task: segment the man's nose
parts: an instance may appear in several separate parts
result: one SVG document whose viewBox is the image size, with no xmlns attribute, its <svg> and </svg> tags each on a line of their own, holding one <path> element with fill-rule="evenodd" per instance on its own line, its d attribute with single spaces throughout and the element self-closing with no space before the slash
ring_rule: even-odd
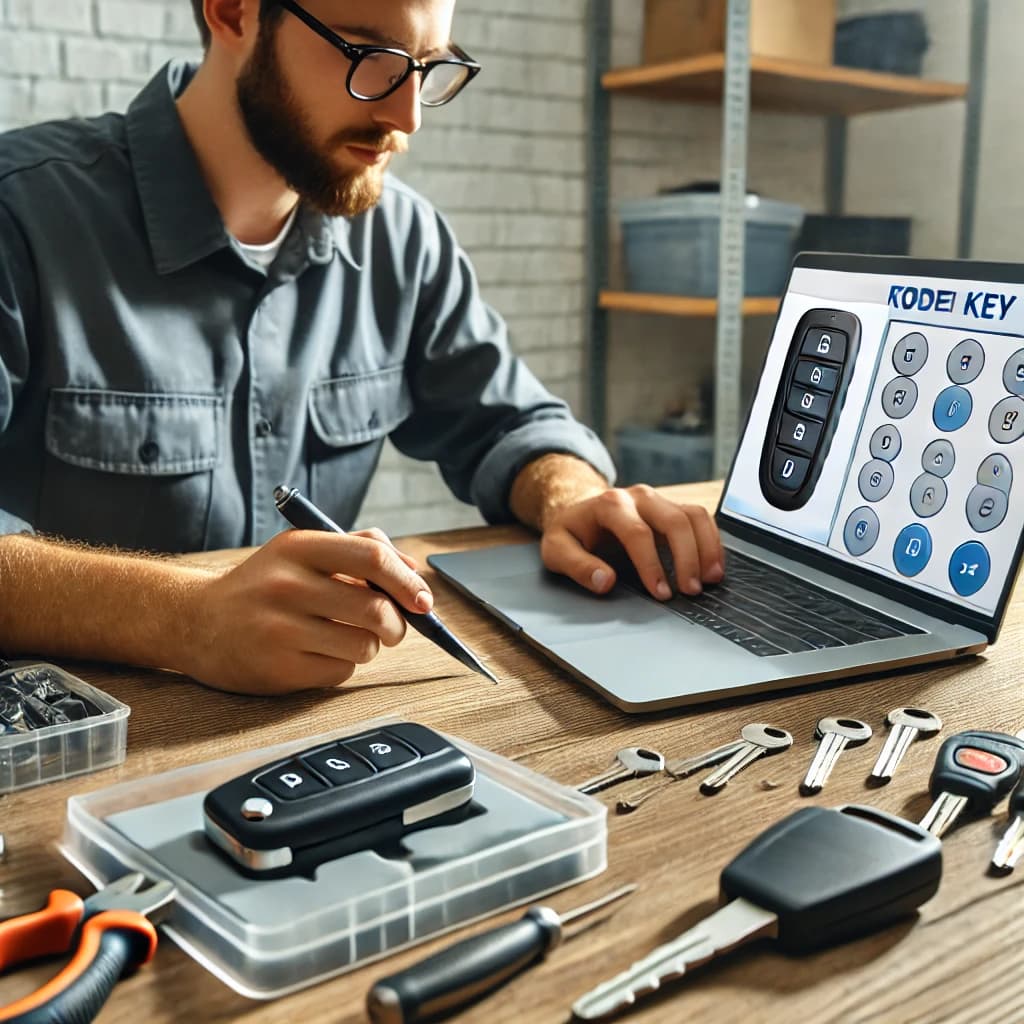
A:
<svg viewBox="0 0 1024 1024">
<path fill-rule="evenodd" d="M 419 129 L 422 119 L 420 99 L 421 76 L 419 72 L 413 71 L 399 88 L 385 98 L 373 102 L 373 122 L 380 127 L 410 135 Z"/>
</svg>

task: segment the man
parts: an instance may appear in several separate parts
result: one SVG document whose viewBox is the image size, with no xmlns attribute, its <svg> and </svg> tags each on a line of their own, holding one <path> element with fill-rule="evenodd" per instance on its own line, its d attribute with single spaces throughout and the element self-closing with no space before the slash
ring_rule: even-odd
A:
<svg viewBox="0 0 1024 1024">
<path fill-rule="evenodd" d="M 602 445 L 510 354 L 502 321 L 481 301 L 469 263 L 445 223 L 426 201 L 383 173 L 420 125 L 421 106 L 449 102 L 479 69 L 449 40 L 455 0 L 193 0 L 207 51 L 199 69 L 171 65 L 146 86 L 125 115 L 38 126 L 0 138 L 0 649 L 167 667 L 226 690 L 267 693 L 337 685 L 405 632 L 395 605 L 364 585 L 374 581 L 409 610 L 430 610 L 433 597 L 410 561 L 376 531 L 344 536 L 282 530 L 270 493 L 279 482 L 296 485 L 345 526 L 356 516 L 386 435 L 409 456 L 436 460 L 453 491 L 493 521 L 515 518 L 541 531 L 545 564 L 599 594 L 613 586 L 615 573 L 591 551 L 602 538 L 618 537 L 653 595 L 670 596 L 653 531 L 669 537 L 680 587 L 692 593 L 722 576 L 722 554 L 714 524 L 703 510 L 676 506 L 643 487 L 611 489 L 613 467 Z M 125 550 L 172 552 L 262 544 L 234 569 L 218 572 Z"/>
</svg>

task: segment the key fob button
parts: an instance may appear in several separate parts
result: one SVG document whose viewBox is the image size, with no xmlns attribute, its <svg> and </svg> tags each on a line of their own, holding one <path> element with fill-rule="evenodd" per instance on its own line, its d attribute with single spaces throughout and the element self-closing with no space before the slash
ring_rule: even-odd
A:
<svg viewBox="0 0 1024 1024">
<path fill-rule="evenodd" d="M 841 331 L 825 328 L 813 327 L 808 329 L 805 335 L 801 350 L 802 355 L 838 363 L 842 363 L 845 358 L 847 341 L 847 335 Z"/>
<path fill-rule="evenodd" d="M 772 461 L 772 480 L 777 487 L 787 491 L 797 491 L 802 485 L 806 477 L 810 463 L 807 459 L 780 449 L 774 453 Z"/>
<path fill-rule="evenodd" d="M 971 394 L 967 389 L 955 384 L 945 389 L 937 396 L 933 408 L 933 421 L 936 427 L 945 432 L 953 432 L 964 426 L 971 416 L 973 405 Z"/>
<path fill-rule="evenodd" d="M 282 800 L 295 800 L 324 791 L 328 787 L 300 762 L 290 761 L 276 766 L 256 777 L 255 782 Z"/>
<path fill-rule="evenodd" d="M 822 391 L 833 392 L 838 382 L 839 372 L 838 367 L 816 361 L 802 359 L 798 362 L 794 375 L 795 383 Z"/>
<path fill-rule="evenodd" d="M 917 387 L 913 380 L 907 377 L 899 376 L 888 382 L 882 392 L 881 398 L 883 409 L 891 419 L 901 419 L 907 416 L 913 410 L 918 397 Z"/>
<path fill-rule="evenodd" d="M 360 757 L 354 756 L 351 751 L 346 749 L 339 744 L 335 744 L 302 756 L 301 760 L 327 781 L 336 786 L 367 778 L 375 774 L 373 768 Z"/>
<path fill-rule="evenodd" d="M 786 405 L 787 411 L 796 417 L 809 417 L 822 421 L 827 417 L 831 396 L 801 386 L 796 384 L 791 390 Z"/>
<path fill-rule="evenodd" d="M 791 416 L 784 413 L 779 432 L 779 441 L 782 445 L 808 455 L 812 455 L 816 449 L 821 432 L 822 424 L 816 421 Z"/>
<path fill-rule="evenodd" d="M 957 765 L 987 775 L 998 775 L 1009 767 L 1009 763 L 997 754 L 972 747 L 961 747 L 954 753 L 954 760 Z"/>
<path fill-rule="evenodd" d="M 990 574 L 991 560 L 987 550 L 979 541 L 969 541 L 956 548 L 950 557 L 948 572 L 951 585 L 960 596 L 968 597 L 978 592 L 987 582 Z"/>
<path fill-rule="evenodd" d="M 347 741 L 344 746 L 369 762 L 378 770 L 383 770 L 416 760 L 418 756 L 416 752 L 387 733 L 382 732 Z"/>
<path fill-rule="evenodd" d="M 914 332 L 901 339 L 896 346 L 893 355 L 893 365 L 897 372 L 909 376 L 913 376 L 924 366 L 928 356 L 928 345 L 925 336 L 918 332 Z"/>
</svg>

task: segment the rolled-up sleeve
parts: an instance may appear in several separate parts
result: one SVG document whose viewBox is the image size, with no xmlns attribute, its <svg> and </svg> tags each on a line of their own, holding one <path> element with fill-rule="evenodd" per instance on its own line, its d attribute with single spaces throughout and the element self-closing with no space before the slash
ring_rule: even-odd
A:
<svg viewBox="0 0 1024 1024">
<path fill-rule="evenodd" d="M 473 268 L 442 215 L 421 208 L 418 227 L 422 234 L 421 281 L 407 375 L 414 400 L 414 413 L 391 436 L 397 448 L 412 457 L 435 461 L 454 495 L 476 505 L 488 523 L 508 522 L 513 519 L 508 496 L 517 473 L 530 461 L 548 452 L 568 453 L 586 461 L 611 482 L 616 474 L 610 455 L 595 433 L 574 418 L 565 402 L 550 393 L 510 349 L 505 321 L 482 299 Z"/>
<path fill-rule="evenodd" d="M 28 376 L 29 364 L 29 323 L 37 304 L 37 291 L 31 256 L 21 230 L 4 206 L 0 203 L 0 433 L 7 431 L 13 421 L 15 404 Z M 0 534 L 33 532 L 30 524 L 6 509 L 8 495 L 2 466 L 0 466 Z"/>
</svg>

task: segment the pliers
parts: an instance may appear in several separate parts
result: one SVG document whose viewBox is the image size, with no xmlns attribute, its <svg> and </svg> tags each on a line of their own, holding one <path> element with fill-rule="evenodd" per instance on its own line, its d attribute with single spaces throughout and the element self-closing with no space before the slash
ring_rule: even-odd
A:
<svg viewBox="0 0 1024 1024">
<path fill-rule="evenodd" d="M 68 1021 L 85 1022 L 94 1019 L 120 978 L 149 961 L 156 951 L 157 933 L 151 918 L 168 908 L 177 893 L 172 883 L 163 880 L 139 892 L 145 878 L 140 872 L 122 876 L 83 901 L 77 894 L 63 889 L 51 890 L 46 908 L 0 922 L 0 971 L 33 958 L 70 951 L 75 935 L 80 936 L 72 959 L 56 977 L 32 994 L 0 1009 L 0 1021 L 24 1024 L 55 1024 Z"/>
</svg>

